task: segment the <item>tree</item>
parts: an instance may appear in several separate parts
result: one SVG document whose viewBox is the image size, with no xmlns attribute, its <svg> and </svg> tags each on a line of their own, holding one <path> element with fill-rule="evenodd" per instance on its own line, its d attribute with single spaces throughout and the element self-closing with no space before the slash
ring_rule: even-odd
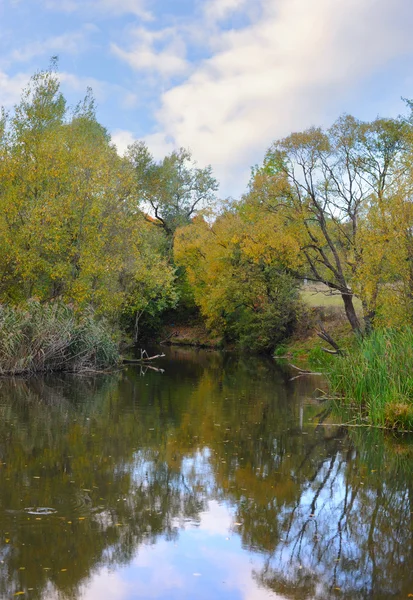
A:
<svg viewBox="0 0 413 600">
<path fill-rule="evenodd" d="M 117 319 L 124 306 L 134 304 L 151 311 L 172 299 L 170 289 L 175 270 L 164 259 L 156 236 L 136 205 L 135 176 L 130 162 L 118 155 L 107 131 L 96 120 L 94 100 L 90 90 L 73 111 L 68 110 L 55 72 L 52 68 L 35 74 L 11 115 L 3 113 L 0 130 L 0 239 L 3 252 L 0 257 L 0 298 L 2 302 L 17 303 L 32 297 L 45 301 L 61 298 L 67 302 L 73 302 L 80 311 L 91 304 L 97 311 Z M 152 268 L 155 272 L 160 291 L 154 299 L 152 288 L 154 279 Z M 131 286 L 130 281 L 139 281 L 140 285 Z"/>
<path fill-rule="evenodd" d="M 313 128 L 301 133 L 296 133 L 274 144 L 266 154 L 263 166 L 254 172 L 249 199 L 271 213 L 277 213 L 284 224 L 284 230 L 295 236 L 298 242 L 301 265 L 295 272 L 298 277 L 323 283 L 342 297 L 346 314 L 353 331 L 360 333 L 362 328 L 353 301 L 355 292 L 362 299 L 366 332 L 371 330 L 376 312 L 378 293 L 386 255 L 382 251 L 369 262 L 368 249 L 374 241 L 366 216 L 372 209 L 383 212 L 397 185 L 400 172 L 399 166 L 405 145 L 405 125 L 401 119 L 378 119 L 371 123 L 363 123 L 350 116 L 343 116 L 327 131 Z M 365 276 L 368 270 L 371 276 L 367 286 Z M 384 240 L 380 233 L 380 243 Z"/>
<path fill-rule="evenodd" d="M 298 294 L 296 282 L 284 269 L 277 253 L 261 246 L 259 236 L 255 239 L 255 224 L 243 219 L 237 209 L 233 208 L 220 215 L 212 226 L 199 216 L 191 225 L 178 229 L 175 238 L 175 259 L 177 264 L 185 267 L 196 301 L 209 327 L 215 332 L 223 333 L 228 341 L 234 341 L 240 346 L 248 350 L 269 351 L 291 333 L 297 308 Z M 250 247 L 253 239 L 254 249 Z"/>
<path fill-rule="evenodd" d="M 215 200 L 215 194 L 218 188 L 218 184 L 212 173 L 211 165 L 202 169 L 197 167 L 189 151 L 182 148 L 173 152 L 157 164 L 144 142 L 137 142 L 129 147 L 128 158 L 135 171 L 137 191 L 139 202 L 147 206 L 152 215 L 148 219 L 161 227 L 170 239 L 178 227 L 189 223 L 194 216 L 211 207 Z"/>
</svg>

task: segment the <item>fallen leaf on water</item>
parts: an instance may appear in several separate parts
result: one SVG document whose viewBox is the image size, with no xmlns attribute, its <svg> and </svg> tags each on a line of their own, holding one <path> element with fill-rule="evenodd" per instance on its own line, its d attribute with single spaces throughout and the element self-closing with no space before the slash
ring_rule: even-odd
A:
<svg viewBox="0 0 413 600">
<path fill-rule="evenodd" d="M 19 591 L 15 593 L 14 592 L 13 596 L 18 596 L 23 595 L 26 593 L 23 591 Z"/>
<path fill-rule="evenodd" d="M 67 521 L 68 524 L 72 524 L 72 521 Z"/>
<path fill-rule="evenodd" d="M 5 540 L 5 543 L 9 543 L 10 541 L 9 537 L 8 539 L 7 537 Z"/>
<path fill-rule="evenodd" d="M 25 567 L 20 567 L 19 570 L 25 570 Z"/>
<path fill-rule="evenodd" d="M 85 520 L 85 517 L 79 517 L 78 520 Z"/>
<path fill-rule="evenodd" d="M 341 591 L 341 588 L 339 587 L 334 587 L 334 590 L 339 591 Z"/>
<path fill-rule="evenodd" d="M 40 476 L 33 476 L 34 479 L 40 479 Z"/>
<path fill-rule="evenodd" d="M 66 568 L 62 568 L 61 571 L 61 572 L 65 572 L 68 570 Z"/>
</svg>

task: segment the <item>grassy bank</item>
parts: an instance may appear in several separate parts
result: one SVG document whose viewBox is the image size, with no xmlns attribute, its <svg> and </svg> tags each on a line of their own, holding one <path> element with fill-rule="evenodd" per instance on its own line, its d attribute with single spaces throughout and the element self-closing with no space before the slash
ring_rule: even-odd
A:
<svg viewBox="0 0 413 600">
<path fill-rule="evenodd" d="M 306 286 L 301 289 L 301 298 L 303 302 L 303 313 L 299 316 L 294 335 L 284 343 L 278 346 L 275 352 L 276 357 L 286 357 L 290 361 L 304 368 L 311 368 L 317 371 L 325 367 L 327 355 L 322 349 L 328 345 L 318 337 L 317 333 L 321 324 L 339 345 L 342 349 L 350 349 L 354 343 L 354 337 L 344 311 L 342 299 L 335 294 L 331 294 L 325 286 Z M 361 312 L 361 306 L 356 302 L 357 308 Z"/>
<path fill-rule="evenodd" d="M 402 330 L 388 329 L 377 330 L 367 338 L 358 340 L 351 331 L 345 317 L 340 297 L 328 295 L 325 289 L 307 287 L 302 289 L 302 298 L 307 307 L 307 311 L 293 338 L 285 345 L 277 349 L 275 356 L 285 356 L 289 361 L 302 367 L 325 373 L 330 383 L 330 390 L 338 399 L 337 404 L 339 411 L 344 411 L 346 420 L 349 415 L 356 423 L 407 431 L 413 431 L 413 329 L 407 328 Z M 330 356 L 321 349 L 327 345 L 317 337 L 316 331 L 320 322 L 345 352 L 344 356 Z M 358 310 L 362 308 L 356 302 Z"/>
<path fill-rule="evenodd" d="M 330 363 L 329 376 L 333 391 L 341 397 L 340 404 L 350 408 L 369 424 L 401 430 L 413 430 L 413 329 L 407 328 L 403 330 L 384 329 L 376 331 L 369 337 L 359 341 L 345 357 L 337 357 Z"/>
<path fill-rule="evenodd" d="M 62 303 L 41 304 L 32 300 L 23 307 L 0 306 L 0 375 L 18 375 L 52 371 L 63 371 L 78 372 L 90 370 L 100 370 L 116 365 L 119 359 L 118 348 L 106 326 L 102 321 L 98 321 L 91 312 L 78 316 L 72 308 Z"/>
</svg>

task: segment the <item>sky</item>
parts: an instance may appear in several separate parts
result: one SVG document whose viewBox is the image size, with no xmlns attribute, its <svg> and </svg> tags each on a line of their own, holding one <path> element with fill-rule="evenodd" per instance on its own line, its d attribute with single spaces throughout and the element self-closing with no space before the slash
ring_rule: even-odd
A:
<svg viewBox="0 0 413 600">
<path fill-rule="evenodd" d="M 361 119 L 372 119 L 378 116 L 395 116 L 404 111 L 403 97 L 413 99 L 413 1 L 407 0 L 0 0 L 0 105 L 10 108 L 18 101 L 22 89 L 36 70 L 47 68 L 51 57 L 58 54 L 62 88 L 70 103 L 75 104 L 91 86 L 97 101 L 99 121 L 110 131 L 120 153 L 135 140 L 145 140 L 155 157 L 160 159 L 175 148 L 188 147 L 201 168 L 210 163 L 220 183 L 220 196 L 237 198 L 245 191 L 252 166 L 261 162 L 268 147 L 275 140 L 313 125 L 328 126 L 342 113 L 350 113 Z"/>
</svg>

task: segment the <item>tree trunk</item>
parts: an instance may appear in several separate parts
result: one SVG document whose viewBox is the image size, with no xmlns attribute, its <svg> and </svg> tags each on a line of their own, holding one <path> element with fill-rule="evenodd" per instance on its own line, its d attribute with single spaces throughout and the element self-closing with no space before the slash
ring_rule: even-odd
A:
<svg viewBox="0 0 413 600">
<path fill-rule="evenodd" d="M 135 319 L 134 334 L 134 340 L 135 346 L 138 342 L 139 336 L 139 321 L 142 314 L 142 312 L 137 311 Z"/>
<path fill-rule="evenodd" d="M 352 328 L 353 332 L 357 334 L 361 334 L 360 322 L 357 316 L 354 306 L 353 299 L 353 295 L 350 293 L 343 293 L 342 296 L 343 301 L 347 318 Z"/>
<path fill-rule="evenodd" d="M 367 302 L 363 301 L 362 302 L 363 311 L 364 315 L 363 317 L 364 325 L 364 331 L 366 335 L 370 335 L 373 331 L 374 325 L 373 326 L 373 322 L 375 315 L 376 310 L 369 310 L 367 304 Z"/>
</svg>

